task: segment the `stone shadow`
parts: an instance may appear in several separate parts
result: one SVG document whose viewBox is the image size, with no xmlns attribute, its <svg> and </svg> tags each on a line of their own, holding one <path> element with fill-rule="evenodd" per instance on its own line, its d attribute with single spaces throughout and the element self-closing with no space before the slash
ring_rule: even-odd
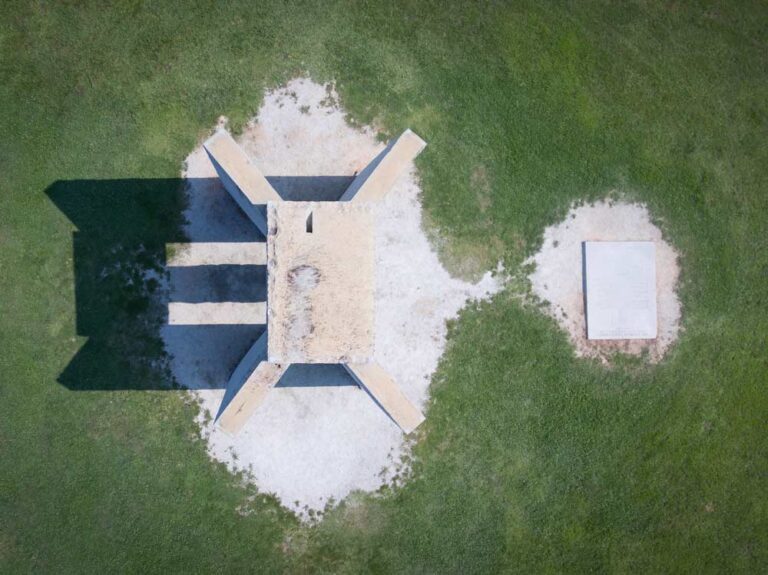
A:
<svg viewBox="0 0 768 575">
<path fill-rule="evenodd" d="M 49 198 L 76 227 L 71 240 L 75 294 L 76 334 L 89 338 L 57 378 L 59 383 L 72 390 L 166 390 L 180 387 L 203 388 L 223 388 L 236 364 L 263 332 L 263 325 L 167 326 L 167 303 L 169 299 L 195 303 L 206 301 L 263 301 L 266 297 L 266 270 L 264 266 L 206 266 L 166 269 L 165 245 L 169 243 L 265 241 L 232 199 L 212 204 L 223 208 L 211 216 L 221 220 L 221 225 L 192 227 L 194 238 L 187 237 L 183 230 L 188 197 L 186 188 L 210 189 L 212 195 L 223 193 L 217 179 L 160 178 L 156 179 L 58 180 L 44 191 Z M 284 199 L 296 201 L 337 201 L 354 178 L 349 176 L 321 176 L 317 177 L 267 177 Z M 355 384 L 341 366 L 301 366 L 289 368 L 278 386 L 297 387 Z M 184 345 L 173 350 L 178 359 L 196 369 L 203 362 L 217 362 L 200 371 L 202 378 L 175 377 L 171 372 L 165 342 L 169 334 Z"/>
</svg>

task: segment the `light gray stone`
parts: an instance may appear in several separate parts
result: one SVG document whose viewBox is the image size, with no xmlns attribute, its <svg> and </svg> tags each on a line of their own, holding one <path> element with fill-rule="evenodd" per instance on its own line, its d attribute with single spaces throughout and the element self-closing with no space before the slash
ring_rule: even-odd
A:
<svg viewBox="0 0 768 575">
<path fill-rule="evenodd" d="M 583 243 L 583 267 L 585 275 L 587 338 L 593 340 L 655 339 L 657 335 L 656 268 L 655 244 L 651 241 L 623 241 L 617 242 L 589 241 Z"/>
</svg>

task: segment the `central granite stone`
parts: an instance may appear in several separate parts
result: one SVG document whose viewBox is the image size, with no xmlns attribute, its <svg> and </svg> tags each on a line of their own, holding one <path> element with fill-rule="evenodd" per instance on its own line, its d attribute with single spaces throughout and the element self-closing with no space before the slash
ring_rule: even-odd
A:
<svg viewBox="0 0 768 575">
<path fill-rule="evenodd" d="M 368 205 L 345 202 L 269 202 L 267 206 L 267 266 L 268 288 L 267 305 L 268 361 L 277 364 L 300 363 L 365 363 L 373 356 L 374 331 L 374 261 L 373 216 Z"/>
</svg>

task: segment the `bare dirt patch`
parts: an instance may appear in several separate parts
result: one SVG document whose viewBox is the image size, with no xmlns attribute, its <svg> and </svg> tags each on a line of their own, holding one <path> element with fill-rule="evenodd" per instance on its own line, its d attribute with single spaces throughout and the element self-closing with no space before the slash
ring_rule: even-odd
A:
<svg viewBox="0 0 768 575">
<path fill-rule="evenodd" d="M 492 207 L 491 190 L 487 169 L 482 165 L 478 165 L 473 171 L 471 177 L 471 186 L 475 191 L 479 208 L 481 212 L 485 214 Z"/>
<path fill-rule="evenodd" d="M 408 440 L 365 392 L 359 389 L 340 365 L 293 365 L 237 437 L 230 437 L 213 426 L 211 414 L 215 414 L 231 371 L 262 330 L 253 326 L 207 326 L 182 329 L 167 325 L 163 334 L 176 380 L 196 392 L 202 407 L 199 422 L 211 456 L 235 470 L 246 470 L 262 492 L 273 493 L 287 506 L 306 519 L 355 491 L 374 491 L 403 472 L 402 459 L 409 453 Z M 408 397 L 423 409 L 427 400 L 430 380 L 445 346 L 446 320 L 455 316 L 469 299 L 486 297 L 500 289 L 500 283 L 487 272 L 477 284 L 452 278 L 443 267 L 423 231 L 417 174 L 413 172 L 401 178 L 375 211 L 375 253 L 374 358 L 393 376 Z M 337 200 L 357 173 L 383 148 L 372 129 L 350 127 L 333 88 L 300 79 L 267 94 L 259 112 L 238 140 L 284 198 L 298 200 Z M 189 155 L 183 175 L 188 179 L 187 234 L 192 241 L 265 241 L 221 187 L 201 146 Z M 219 296 L 214 286 L 225 284 L 228 297 L 249 296 L 264 289 L 265 278 L 253 274 L 213 269 L 193 273 L 170 269 L 171 295 L 194 291 L 196 297 Z"/>
<path fill-rule="evenodd" d="M 527 261 L 536 267 L 529 277 L 534 293 L 547 303 L 547 311 L 568 334 L 579 356 L 599 358 L 607 363 L 615 352 L 638 356 L 647 352 L 650 362 L 658 362 L 677 338 L 680 330 L 681 307 L 676 291 L 679 274 L 678 254 L 662 236 L 661 230 L 652 223 L 648 209 L 642 204 L 621 202 L 601 201 L 592 205 L 574 206 L 563 221 L 545 229 L 542 249 Z M 596 341 L 587 339 L 582 278 L 582 241 L 625 241 L 629 240 L 653 241 L 656 246 L 657 311 L 658 337 L 654 340 Z"/>
</svg>

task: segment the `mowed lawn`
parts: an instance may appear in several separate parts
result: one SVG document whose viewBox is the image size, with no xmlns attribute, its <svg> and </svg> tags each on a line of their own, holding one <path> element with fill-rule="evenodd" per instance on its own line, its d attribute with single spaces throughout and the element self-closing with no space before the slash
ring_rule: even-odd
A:
<svg viewBox="0 0 768 575">
<path fill-rule="evenodd" d="M 0 573 L 222 572 L 453 573 L 491 572 L 758 573 L 768 571 L 768 8 L 764 2 L 509 3 L 323 2 L 293 4 L 258 2 L 6 2 L 0 12 Z M 181 237 L 179 175 L 183 159 L 224 113 L 236 129 L 257 110 L 264 90 L 299 75 L 335 82 L 354 122 L 374 123 L 390 136 L 409 126 L 430 143 L 418 161 L 429 219 L 450 239 L 442 254 L 455 270 L 470 274 L 503 261 L 516 278 L 502 295 L 469 309 L 451 324 L 449 349 L 437 373 L 410 480 L 378 495 L 354 495 L 311 529 L 208 458 L 194 422 L 197 406 L 171 383 L 160 361 L 163 352 L 143 270 L 155 265 L 164 243 Z M 661 365 L 625 360 L 610 368 L 575 357 L 565 335 L 534 306 L 521 304 L 520 263 L 538 248 L 543 228 L 563 217 L 572 201 L 600 199 L 611 193 L 646 203 L 682 259 L 683 334 Z"/>
</svg>

